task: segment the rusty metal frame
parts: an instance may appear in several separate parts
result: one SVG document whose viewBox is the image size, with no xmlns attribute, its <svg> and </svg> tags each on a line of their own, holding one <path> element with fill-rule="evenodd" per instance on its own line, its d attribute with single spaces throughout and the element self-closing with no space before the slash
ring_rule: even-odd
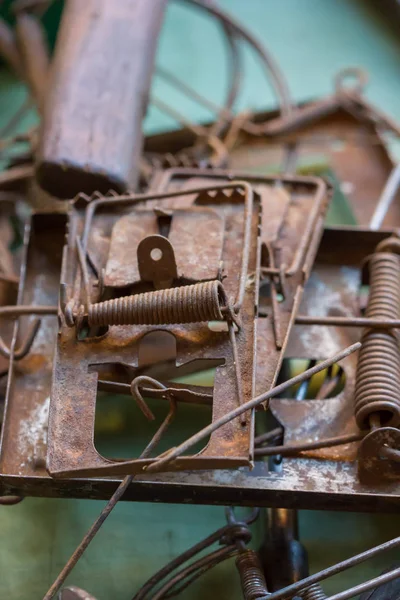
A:
<svg viewBox="0 0 400 600">
<path fill-rule="evenodd" d="M 107 460 L 98 453 L 93 444 L 94 419 L 96 402 L 97 374 L 89 371 L 90 365 L 120 363 L 132 369 L 137 367 L 138 340 L 149 331 L 169 331 L 176 337 L 180 364 L 198 358 L 223 358 L 226 364 L 218 368 L 214 386 L 213 419 L 253 396 L 256 319 L 254 315 L 258 294 L 257 276 L 250 288 L 247 282 L 248 267 L 258 275 L 259 254 L 258 232 L 259 212 L 258 203 L 253 204 L 251 186 L 237 181 L 223 186 L 212 186 L 209 191 L 220 193 L 225 189 L 232 189 L 232 197 L 209 197 L 208 202 L 214 206 L 226 206 L 225 213 L 231 224 L 230 244 L 242 239 L 243 249 L 239 256 L 228 254 L 228 241 L 224 246 L 223 261 L 229 263 L 227 283 L 228 290 L 233 291 L 232 285 L 238 289 L 234 294 L 233 308 L 239 315 L 242 325 L 237 333 L 232 336 L 212 333 L 205 324 L 159 326 L 114 327 L 102 338 L 82 340 L 77 339 L 76 330 L 68 326 L 60 313 L 61 330 L 55 356 L 50 411 L 47 469 L 55 477 L 123 474 L 139 472 L 152 462 L 152 458 L 118 461 Z M 176 469 L 212 468 L 231 466 L 250 465 L 254 422 L 254 418 L 251 414 L 247 421 L 235 421 L 212 436 L 205 449 L 197 455 L 182 457 Z M 107 215 L 114 220 L 120 217 L 116 207 L 131 207 L 155 198 L 168 208 L 168 194 L 138 196 L 123 196 L 94 200 L 84 210 L 82 244 L 85 252 L 94 222 L 96 211 L 101 207 L 108 209 Z M 65 251 L 71 253 L 75 242 L 74 235 L 80 226 L 79 209 L 71 208 L 69 228 L 72 233 Z M 75 289 L 79 300 L 81 281 L 78 269 L 78 283 L 68 278 L 68 272 L 74 271 L 74 266 L 65 261 L 61 284 Z M 243 232 L 235 226 L 237 209 L 232 210 L 238 200 L 243 207 L 238 209 Z M 191 189 L 189 193 L 204 201 L 205 189 Z M 239 189 L 244 190 L 244 196 L 235 198 Z M 65 436 L 66 429 L 74 432 L 73 436 Z M 236 264 L 240 274 L 236 283 Z M 177 192 L 169 196 L 188 195 Z M 238 395 L 242 388 L 243 400 Z M 237 357 L 241 355 L 241 367 Z"/>
</svg>

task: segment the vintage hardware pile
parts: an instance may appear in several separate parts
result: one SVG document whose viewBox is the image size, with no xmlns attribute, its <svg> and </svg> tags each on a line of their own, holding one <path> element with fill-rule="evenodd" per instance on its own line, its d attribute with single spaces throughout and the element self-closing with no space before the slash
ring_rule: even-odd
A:
<svg viewBox="0 0 400 600">
<path fill-rule="evenodd" d="M 1 279 L 0 346 L 4 403 L 0 453 L 0 503 L 12 504 L 30 495 L 106 499 L 108 503 L 46 595 L 52 599 L 118 500 L 208 503 L 254 507 L 249 518 L 239 521 L 232 508 L 226 511 L 227 524 L 156 574 L 134 597 L 162 599 L 178 592 L 220 561 L 235 556 L 244 598 L 324 600 L 319 581 L 400 544 L 399 537 L 309 577 L 306 553 L 297 538 L 295 508 L 392 511 L 400 501 L 400 355 L 398 333 L 400 326 L 400 203 L 394 203 L 400 172 L 389 156 L 385 135 L 399 136 L 400 127 L 364 99 L 365 74 L 352 68 L 338 75 L 333 96 L 299 107 L 292 107 L 285 81 L 272 59 L 252 36 L 213 3 L 190 0 L 191 4 L 212 14 L 222 23 L 231 54 L 232 80 L 225 107 L 218 107 L 160 67 L 159 74 L 217 114 L 216 123 L 195 126 L 158 99 L 150 100 L 185 125 L 182 130 L 147 139 L 141 152 L 141 105 L 132 110 L 133 122 L 114 124 L 113 151 L 104 153 L 104 123 L 110 123 L 110 104 L 86 108 L 98 112 L 89 143 L 84 123 L 73 117 L 87 100 L 77 82 L 84 77 L 95 83 L 102 68 L 89 53 L 73 73 L 69 68 L 84 38 L 95 55 L 106 33 L 120 31 L 122 14 L 148 33 L 127 38 L 121 52 L 138 51 L 130 66 L 130 84 L 140 81 L 143 94 L 134 96 L 139 104 L 149 89 L 156 38 L 166 3 L 160 0 L 153 12 L 145 0 L 120 0 L 118 10 L 105 0 L 97 0 L 98 24 L 93 26 L 94 0 L 85 4 L 72 0 L 66 3 L 47 96 L 43 95 L 50 63 L 39 18 L 48 3 L 15 1 L 16 34 L 4 23 L 0 48 L 8 63 L 26 80 L 43 120 L 41 131 L 4 140 L 3 151 L 27 140 L 31 148 L 12 156 L 0 178 Z M 94 440 L 98 393 L 130 396 L 140 409 L 142 421 L 155 419 L 147 399 L 154 398 L 165 411 L 138 458 L 113 459 L 101 455 Z M 253 45 L 271 76 L 281 107 L 281 115 L 233 114 L 240 76 L 239 39 Z M 333 172 L 351 188 L 351 205 L 360 226 L 323 227 L 335 189 L 327 177 L 295 173 L 298 157 L 307 154 L 310 144 L 324 153 Z M 210 423 L 171 447 L 167 436 L 184 404 L 208 406 Z M 396 567 L 368 582 L 329 597 L 341 600 L 366 592 L 365 598 L 398 598 L 400 569 Z M 261 507 L 269 507 L 266 540 L 258 552 L 247 547 Z M 188 375 L 209 368 L 216 369 L 213 387 L 194 385 Z M 70 586 L 60 593 L 64 600 L 91 598 L 87 592 Z M 194 561 L 196 555 L 218 541 L 222 547 Z M 78 35 L 70 36 L 79 14 L 83 24 Z M 18 246 L 18 223 L 23 223 L 23 240 Z M 363 186 L 365 173 L 372 173 L 371 185 Z M 338 140 L 344 144 L 340 152 L 331 148 Z M 357 79 L 354 87 L 345 84 L 348 76 Z M 284 157 L 276 175 L 269 172 Z M 301 359 L 307 367 L 292 372 Z M 394 226 L 380 228 L 385 217 Z"/>
</svg>

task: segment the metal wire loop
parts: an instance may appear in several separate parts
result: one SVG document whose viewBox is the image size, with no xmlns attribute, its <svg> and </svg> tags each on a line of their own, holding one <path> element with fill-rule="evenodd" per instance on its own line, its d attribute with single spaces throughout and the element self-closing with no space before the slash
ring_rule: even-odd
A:
<svg viewBox="0 0 400 600">
<path fill-rule="evenodd" d="M 155 420 L 155 416 L 151 410 L 148 406 L 141 393 L 138 387 L 142 387 L 146 386 L 162 390 L 167 390 L 167 387 L 157 380 L 148 376 L 139 376 L 133 379 L 131 383 L 131 393 L 133 397 L 136 401 L 141 410 L 148 420 Z"/>
<path fill-rule="evenodd" d="M 29 331 L 25 339 L 21 345 L 18 349 L 14 350 L 13 357 L 14 360 L 21 360 L 26 357 L 30 350 L 40 327 L 41 323 L 41 319 L 36 319 L 31 326 Z M 4 358 L 10 359 L 12 354 L 10 349 L 0 336 L 0 353 Z"/>
</svg>

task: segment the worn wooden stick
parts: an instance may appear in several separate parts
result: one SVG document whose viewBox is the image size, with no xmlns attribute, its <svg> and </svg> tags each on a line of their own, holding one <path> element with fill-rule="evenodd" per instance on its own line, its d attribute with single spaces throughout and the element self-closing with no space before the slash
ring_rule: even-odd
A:
<svg viewBox="0 0 400 600">
<path fill-rule="evenodd" d="M 41 138 L 36 169 L 37 178 L 43 189 L 58 197 L 69 198 L 80 192 L 91 193 L 98 190 L 104 193 L 111 188 L 121 192 L 135 187 L 139 171 L 139 161 L 142 145 L 142 121 L 146 108 L 158 35 L 162 21 L 166 0 L 77 0 L 67 0 L 64 10 L 49 79 L 49 92 L 46 98 Z"/>
</svg>

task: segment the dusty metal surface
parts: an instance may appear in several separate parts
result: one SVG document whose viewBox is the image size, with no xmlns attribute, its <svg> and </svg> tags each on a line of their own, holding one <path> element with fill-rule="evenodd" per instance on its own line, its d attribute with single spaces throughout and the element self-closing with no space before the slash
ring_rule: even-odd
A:
<svg viewBox="0 0 400 600">
<path fill-rule="evenodd" d="M 45 468 L 47 439 L 47 428 L 52 370 L 52 359 L 56 338 L 57 316 L 45 316 L 31 347 L 30 352 L 25 358 L 17 362 L 11 357 L 1 442 L 0 461 L 2 477 L 17 476 L 23 485 L 24 477 L 47 477 Z M 19 304 L 55 304 L 58 298 L 58 281 L 61 263 L 62 244 L 65 233 L 66 220 L 64 215 L 35 215 L 25 233 L 25 254 L 18 300 Z M 14 334 L 11 348 L 13 352 L 19 331 L 25 329 L 33 317 L 21 317 L 14 327 Z"/>
</svg>

